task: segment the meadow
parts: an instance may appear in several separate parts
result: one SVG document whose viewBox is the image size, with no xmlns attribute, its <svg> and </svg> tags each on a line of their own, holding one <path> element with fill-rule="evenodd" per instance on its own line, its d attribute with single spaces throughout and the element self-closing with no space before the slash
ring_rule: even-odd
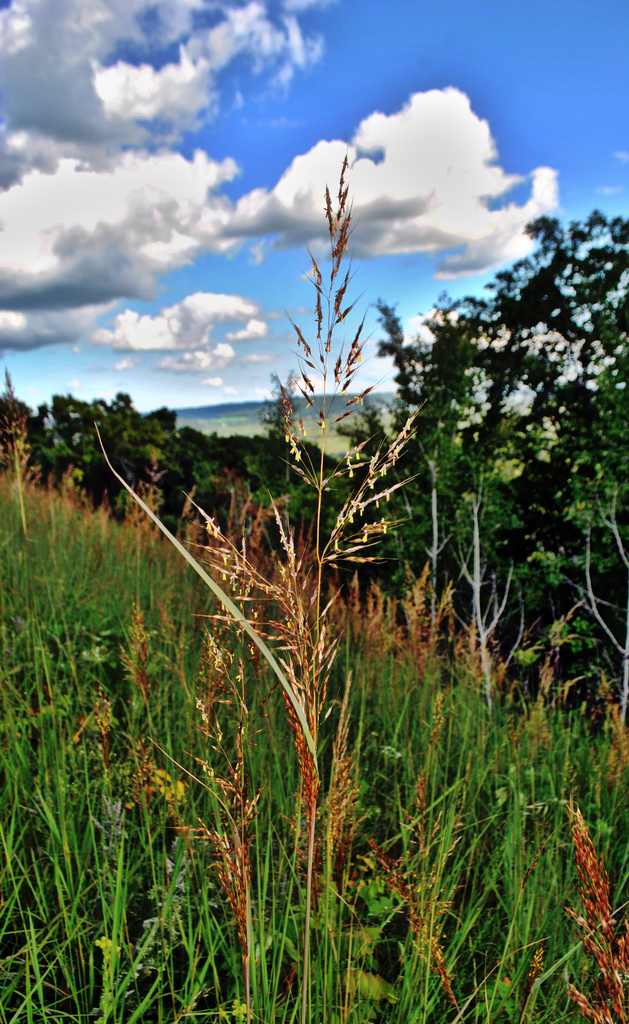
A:
<svg viewBox="0 0 629 1024">
<path fill-rule="evenodd" d="M 208 686 L 202 657 L 203 633 L 214 602 L 174 550 L 139 516 L 120 525 L 73 494 L 25 488 L 26 538 L 14 487 L 4 476 L 0 492 L 1 723 L 0 1014 L 3 1022 L 245 1020 L 245 1005 L 235 916 L 220 880 L 214 846 L 190 830 L 217 820 L 216 798 L 190 777 L 209 756 L 196 697 Z M 310 1021 L 563 1021 L 579 1016 L 566 991 L 569 978 L 585 989 L 593 971 L 565 905 L 580 909 L 567 803 L 576 800 L 608 870 L 616 904 L 622 903 L 628 875 L 627 771 L 629 736 L 603 693 L 597 710 L 567 707 L 566 692 L 549 684 L 529 700 L 496 666 L 500 697 L 488 713 L 477 654 L 446 618 L 437 636 L 432 632 L 427 589 L 419 582 L 401 607 L 374 592 L 362 598 L 352 589 L 333 615 L 341 640 L 329 684 L 331 713 L 322 727 L 319 753 L 324 789 L 317 820 Z M 260 793 L 250 846 L 253 941 L 251 980 L 254 1019 L 269 1022 L 297 1020 L 304 917 L 305 811 L 290 729 L 277 691 L 260 706 L 273 682 L 260 659 L 248 657 L 244 672 L 257 736 L 245 753 L 251 783 Z M 347 767 L 346 807 L 331 806 L 334 759 Z M 528 992 L 532 959 L 543 947 L 545 963 L 540 984 Z M 226 744 L 235 738 L 227 704 L 220 712 Z M 345 685 L 351 673 L 344 736 L 339 731 Z M 443 987 L 439 949 L 458 1010 Z"/>
</svg>

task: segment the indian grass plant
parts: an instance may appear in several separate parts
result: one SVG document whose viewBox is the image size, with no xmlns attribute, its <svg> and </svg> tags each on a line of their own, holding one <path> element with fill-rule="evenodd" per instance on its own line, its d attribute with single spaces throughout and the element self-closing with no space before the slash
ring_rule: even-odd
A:
<svg viewBox="0 0 629 1024">
<path fill-rule="evenodd" d="M 399 458 L 410 435 L 413 416 L 390 444 L 378 450 L 362 469 L 362 481 L 344 502 L 328 539 L 322 536 L 323 498 L 334 478 L 354 475 L 353 459 L 359 460 L 365 441 L 350 449 L 331 475 L 326 476 L 326 435 L 331 423 L 342 422 L 356 402 L 362 402 L 372 388 L 367 388 L 356 397 L 347 397 L 361 361 L 363 320 L 348 347 L 336 343 L 335 332 L 355 307 L 347 298 L 352 266 L 342 275 L 342 266 L 351 235 L 352 212 L 345 177 L 349 161 L 345 158 L 335 202 L 326 188 L 325 207 L 330 239 L 330 274 L 326 287 L 318 263 L 312 255 L 312 269 L 315 292 L 315 353 L 294 321 L 302 374 L 295 384 L 310 408 L 314 405 L 320 432 L 319 460 L 315 463 L 303 441 L 306 433 L 302 418 L 296 428 L 290 396 L 281 385 L 281 407 L 288 444 L 299 474 L 316 492 L 313 571 L 307 571 L 302 558 L 297 557 L 292 534 L 273 505 L 284 559 L 278 562 L 279 581 L 275 583 L 260 573 L 247 557 L 244 537 L 241 549 L 224 537 L 218 524 L 202 510 L 210 540 L 208 551 L 211 567 L 230 583 L 238 601 L 237 605 L 170 533 L 118 473 L 117 477 L 208 584 L 244 641 L 245 633 L 266 659 L 281 685 L 293 736 L 301 780 L 300 796 L 307 814 L 307 858 L 303 939 L 301 1022 L 305 1024 L 311 1011 L 310 974 L 310 951 L 316 823 L 321 777 L 317 757 L 321 719 L 326 706 L 327 685 L 338 642 L 330 634 L 327 614 L 335 596 L 323 607 L 324 571 L 345 562 L 372 562 L 375 556 L 365 553 L 394 523 L 382 515 L 365 517 L 365 511 L 379 508 L 405 481 L 382 482 Z M 252 939 L 248 827 L 257 801 L 246 794 L 248 787 L 244 763 L 245 721 L 250 717 L 244 694 L 244 662 L 239 658 L 237 682 L 230 685 L 240 711 L 236 761 L 225 776 L 216 776 L 204 761 L 203 767 L 226 797 L 227 792 L 239 807 L 240 829 L 223 798 L 218 800 L 229 821 L 229 835 L 210 831 L 221 863 L 221 878 L 238 923 L 244 971 L 247 1022 L 251 1021 L 250 971 Z M 244 610 L 255 598 L 273 602 L 277 616 L 270 621 L 272 645 L 282 651 L 279 662 L 263 638 L 263 629 Z M 215 667 L 222 672 L 226 660 L 216 644 Z M 220 726 L 214 726 L 212 739 L 221 744 Z M 205 726 L 210 723 L 206 707 L 200 701 Z M 316 395 L 315 380 L 319 383 L 320 397 Z"/>
<path fill-rule="evenodd" d="M 593 989 L 593 996 L 584 993 L 572 982 L 567 992 L 583 1017 L 601 1024 L 611 1024 L 615 1021 L 625 1024 L 629 1018 L 629 916 L 625 915 L 621 923 L 618 919 L 627 902 L 619 908 L 611 909 L 609 878 L 602 859 L 598 856 L 579 807 L 571 804 L 569 808 L 571 830 L 580 882 L 580 897 L 584 913 L 580 914 L 567 907 L 567 912 L 580 928 L 580 941 L 590 967 L 595 966 L 597 977 L 589 980 L 588 986 Z"/>
</svg>

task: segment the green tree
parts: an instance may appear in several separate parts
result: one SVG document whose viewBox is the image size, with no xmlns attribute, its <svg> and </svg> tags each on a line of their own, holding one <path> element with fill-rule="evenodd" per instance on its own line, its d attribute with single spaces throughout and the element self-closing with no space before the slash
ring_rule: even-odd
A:
<svg viewBox="0 0 629 1024">
<path fill-rule="evenodd" d="M 106 491 L 112 503 L 119 492 L 110 481 L 95 430 L 97 425 L 108 453 L 113 457 L 124 476 L 130 481 L 143 479 L 148 468 L 158 462 L 169 433 L 174 430 L 177 415 L 164 409 L 145 417 L 135 409 L 129 395 L 119 392 L 109 404 L 103 399 L 87 402 L 69 396 L 54 396 L 51 405 L 42 405 L 29 424 L 34 457 L 46 478 L 59 482 L 65 474 L 70 474 L 75 483 L 85 489 L 96 504 L 101 503 Z"/>
<path fill-rule="evenodd" d="M 576 581 L 583 576 L 586 522 L 596 517 L 596 503 L 617 489 L 619 510 L 627 505 L 629 486 L 626 425 L 629 420 L 629 398 L 627 391 L 629 308 L 629 221 L 594 212 L 586 221 L 563 227 L 557 219 L 540 218 L 527 229 L 537 245 L 533 254 L 496 275 L 485 298 L 471 297 L 455 302 L 443 295 L 426 325 L 433 338 L 406 340 L 390 306 L 379 304 L 386 335 L 379 352 L 394 357 L 403 415 L 406 409 L 423 404 L 418 431 L 424 453 L 435 452 L 442 483 L 439 506 L 448 531 L 458 516 L 460 522 L 466 492 L 477 492 L 480 473 L 489 505 L 495 509 L 486 522 L 488 564 L 505 575 L 513 562 L 515 586 L 522 590 L 528 624 L 540 619 L 539 629 L 566 613 L 583 592 Z M 611 552 L 598 555 L 592 547 L 592 571 L 613 605 L 619 604 L 626 583 Z M 427 536 L 430 485 L 416 451 L 415 536 Z M 452 576 L 458 575 L 451 552 L 445 551 L 443 561 Z M 584 610 L 575 618 L 586 621 Z"/>
</svg>

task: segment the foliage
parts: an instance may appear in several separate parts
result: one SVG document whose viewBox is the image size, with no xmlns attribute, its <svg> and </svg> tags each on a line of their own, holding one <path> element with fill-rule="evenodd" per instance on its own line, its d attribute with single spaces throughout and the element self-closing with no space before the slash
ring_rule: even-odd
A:
<svg viewBox="0 0 629 1024">
<path fill-rule="evenodd" d="M 379 308 L 385 333 L 379 352 L 394 359 L 399 389 L 398 425 L 412 409 L 419 408 L 417 438 L 402 469 L 415 474 L 415 483 L 404 490 L 411 523 L 398 541 L 397 558 L 407 559 L 415 574 L 432 549 L 436 504 L 440 543 L 439 578 L 459 580 L 471 536 L 473 496 L 485 495 L 480 509 L 486 588 L 496 576 L 504 584 L 513 565 L 512 599 L 503 618 L 499 640 L 505 655 L 524 630 L 539 636 L 581 601 L 575 620 L 580 635 L 589 634 L 605 661 L 604 633 L 585 608 L 585 552 L 587 531 L 592 533 L 592 569 L 597 593 L 606 595 L 613 630 L 625 629 L 626 574 L 612 536 L 606 536 L 603 511 L 616 493 L 619 531 L 626 539 L 629 522 L 629 465 L 626 438 L 628 420 L 629 221 L 593 213 L 586 221 L 563 228 L 557 220 L 543 217 L 529 225 L 529 234 L 538 244 L 533 254 L 496 275 L 488 297 L 452 301 L 443 295 L 420 336 L 407 341 L 394 309 L 380 300 Z M 568 643 L 560 656 L 565 672 L 591 677 L 595 668 L 576 646 Z M 459 586 L 456 601 L 460 615 L 470 621 L 465 589 Z M 403 578 L 403 565 L 392 580 Z"/>
</svg>

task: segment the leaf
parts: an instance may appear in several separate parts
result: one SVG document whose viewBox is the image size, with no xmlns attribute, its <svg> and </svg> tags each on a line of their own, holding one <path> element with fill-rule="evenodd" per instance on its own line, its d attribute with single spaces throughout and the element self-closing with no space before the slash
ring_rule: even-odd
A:
<svg viewBox="0 0 629 1024">
<path fill-rule="evenodd" d="M 373 999 L 379 1002 L 384 999 L 391 1003 L 397 1002 L 398 997 L 396 996 L 394 986 L 392 985 L 379 975 L 374 974 L 360 970 L 355 970 L 350 972 L 348 980 L 348 987 L 351 994 L 353 995 L 357 993 L 362 999 Z"/>
</svg>

